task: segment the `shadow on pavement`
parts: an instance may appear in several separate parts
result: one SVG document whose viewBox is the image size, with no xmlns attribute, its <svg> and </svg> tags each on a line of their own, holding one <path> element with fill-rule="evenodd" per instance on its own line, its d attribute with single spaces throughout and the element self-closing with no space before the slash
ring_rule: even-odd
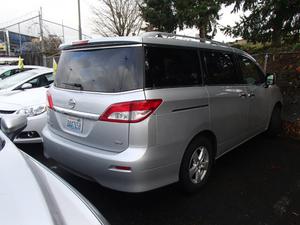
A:
<svg viewBox="0 0 300 225">
<path fill-rule="evenodd" d="M 194 225 L 198 224 L 205 225 L 225 224 L 254 225 L 276 224 L 293 225 L 300 224 L 300 141 L 279 137 L 275 139 L 270 139 L 260 135 L 217 160 L 214 171 L 208 183 L 199 193 L 188 195 L 182 193 L 176 183 L 153 191 L 137 194 L 131 194 L 113 191 L 102 187 L 95 183 L 77 177 L 58 167 L 54 161 L 43 158 L 41 145 L 35 145 L 19 146 L 23 150 L 49 167 L 71 184 L 96 206 L 112 225 L 125 224 L 150 225 Z"/>
</svg>

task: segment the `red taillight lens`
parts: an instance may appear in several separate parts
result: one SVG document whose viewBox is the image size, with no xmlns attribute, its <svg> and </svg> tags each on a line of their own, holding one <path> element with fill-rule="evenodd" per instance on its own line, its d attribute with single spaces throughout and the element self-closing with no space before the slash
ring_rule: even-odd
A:
<svg viewBox="0 0 300 225">
<path fill-rule="evenodd" d="M 151 115 L 159 106 L 162 102 L 162 100 L 160 99 L 151 99 L 153 100 L 148 100 L 136 101 L 117 103 L 112 105 L 100 116 L 99 120 L 104 121 L 114 122 L 125 123 L 135 123 L 143 121 L 145 119 Z"/>
<path fill-rule="evenodd" d="M 47 91 L 47 99 L 48 105 L 47 106 L 51 109 L 53 109 L 54 104 L 53 106 L 53 100 L 51 95 L 49 91 Z"/>
</svg>

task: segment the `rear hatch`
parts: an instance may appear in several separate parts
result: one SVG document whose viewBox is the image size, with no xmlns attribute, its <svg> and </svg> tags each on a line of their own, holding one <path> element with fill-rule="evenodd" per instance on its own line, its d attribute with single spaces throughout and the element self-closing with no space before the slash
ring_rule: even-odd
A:
<svg viewBox="0 0 300 225">
<path fill-rule="evenodd" d="M 98 118 L 113 104 L 145 99 L 143 88 L 143 51 L 142 46 L 132 46 L 116 46 L 97 48 L 84 48 L 68 50 L 64 50 L 61 55 L 58 68 L 53 87 L 49 89 L 48 97 L 54 106 L 50 107 L 54 110 L 49 110 L 48 123 L 51 130 L 55 133 L 69 140 L 91 147 L 98 149 L 115 152 L 120 152 L 124 150 L 128 147 L 129 128 L 129 123 L 102 121 Z"/>
</svg>

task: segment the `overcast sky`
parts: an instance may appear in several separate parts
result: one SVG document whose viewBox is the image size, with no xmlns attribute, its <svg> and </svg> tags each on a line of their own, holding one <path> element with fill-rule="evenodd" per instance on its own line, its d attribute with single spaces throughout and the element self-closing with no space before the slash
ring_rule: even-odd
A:
<svg viewBox="0 0 300 225">
<path fill-rule="evenodd" d="M 78 29 L 78 21 L 77 0 L 9 0 L 2 4 L 1 5 L 0 24 L 0 28 L 8 24 L 18 22 L 24 19 L 37 15 L 39 8 L 42 7 L 43 13 L 44 18 L 52 21 L 60 23 L 63 21 L 64 24 Z M 94 37 L 97 36 L 93 33 L 92 24 L 92 20 L 93 16 L 91 8 L 93 6 L 99 4 L 99 0 L 81 0 L 81 7 L 82 27 L 83 33 Z M 222 8 L 220 12 L 221 17 L 219 23 L 224 26 L 228 25 L 232 25 L 239 19 L 239 15 L 230 13 L 232 7 L 228 7 L 226 8 Z M 214 40 L 227 42 L 233 40 L 232 38 L 224 36 L 222 32 L 218 32 Z M 190 29 L 189 30 L 181 31 L 180 33 L 193 36 L 199 31 Z"/>
</svg>

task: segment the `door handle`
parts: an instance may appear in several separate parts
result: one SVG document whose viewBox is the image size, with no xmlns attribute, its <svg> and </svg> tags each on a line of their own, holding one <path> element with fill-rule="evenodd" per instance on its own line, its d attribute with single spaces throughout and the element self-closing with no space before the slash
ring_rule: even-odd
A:
<svg viewBox="0 0 300 225">
<path fill-rule="evenodd" d="M 239 94 L 239 97 L 243 97 L 241 98 L 247 97 L 247 94 L 243 92 Z"/>
</svg>

